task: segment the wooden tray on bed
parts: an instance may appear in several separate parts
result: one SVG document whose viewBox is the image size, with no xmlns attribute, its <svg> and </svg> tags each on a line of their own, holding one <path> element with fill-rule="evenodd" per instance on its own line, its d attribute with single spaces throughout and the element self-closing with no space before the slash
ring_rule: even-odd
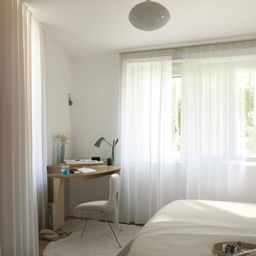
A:
<svg viewBox="0 0 256 256">
<path fill-rule="evenodd" d="M 256 256 L 256 244 L 254 244 L 243 242 L 239 242 L 225 241 L 227 242 L 222 242 L 214 244 L 212 251 L 216 254 L 214 255 L 223 256 Z M 223 252 L 222 251 L 222 245 L 225 244 L 229 244 L 227 243 L 232 243 L 238 245 L 239 245 L 242 250 L 243 251 L 238 253 L 232 254 L 227 254 Z"/>
</svg>

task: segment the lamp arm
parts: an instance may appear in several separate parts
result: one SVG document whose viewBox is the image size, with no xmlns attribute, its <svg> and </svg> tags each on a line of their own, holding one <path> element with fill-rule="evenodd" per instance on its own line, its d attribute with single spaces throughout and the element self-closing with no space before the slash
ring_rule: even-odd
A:
<svg viewBox="0 0 256 256">
<path fill-rule="evenodd" d="M 113 147 L 104 137 L 104 140 L 107 144 L 111 146 L 111 149 Z"/>
</svg>

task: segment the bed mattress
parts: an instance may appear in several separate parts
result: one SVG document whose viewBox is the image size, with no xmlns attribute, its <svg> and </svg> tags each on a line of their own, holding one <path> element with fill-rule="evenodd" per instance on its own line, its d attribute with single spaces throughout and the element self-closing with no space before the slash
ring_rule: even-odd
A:
<svg viewBox="0 0 256 256">
<path fill-rule="evenodd" d="M 215 201 L 192 200 L 178 200 L 167 205 L 157 212 L 150 221 L 146 224 L 132 241 L 125 247 L 121 251 L 117 256 L 206 256 L 210 256 L 214 255 L 211 250 L 213 244 L 224 241 L 242 241 L 252 243 L 256 243 L 256 204 L 248 203 L 223 202 Z"/>
</svg>

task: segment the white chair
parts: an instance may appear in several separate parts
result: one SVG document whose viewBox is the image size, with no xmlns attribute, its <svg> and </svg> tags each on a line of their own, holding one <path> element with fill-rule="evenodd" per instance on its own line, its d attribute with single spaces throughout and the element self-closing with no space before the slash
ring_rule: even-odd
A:
<svg viewBox="0 0 256 256">
<path fill-rule="evenodd" d="M 94 201 L 83 203 L 80 204 L 75 207 L 75 210 L 84 213 L 82 212 L 89 211 L 98 211 L 105 214 L 105 221 L 109 222 L 108 223 L 111 230 L 120 248 L 121 248 L 121 246 L 115 233 L 109 221 L 107 221 L 107 216 L 108 213 L 113 212 L 114 214 L 114 222 L 118 227 L 119 229 L 119 222 L 118 203 L 119 183 L 119 175 L 117 174 L 112 174 L 109 179 L 109 196 L 108 200 L 100 201 Z M 81 237 L 83 236 L 87 223 L 87 218 L 85 218 L 85 223 L 84 228 L 82 232 Z"/>
</svg>

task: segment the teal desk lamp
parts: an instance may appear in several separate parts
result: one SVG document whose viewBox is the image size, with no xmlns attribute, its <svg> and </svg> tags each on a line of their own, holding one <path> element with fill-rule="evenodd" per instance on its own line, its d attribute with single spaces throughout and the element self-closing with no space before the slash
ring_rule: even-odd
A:
<svg viewBox="0 0 256 256">
<path fill-rule="evenodd" d="M 95 143 L 94 145 L 99 148 L 100 148 L 101 145 L 104 140 L 112 149 L 112 158 L 113 164 L 115 159 L 114 153 L 114 150 L 119 140 L 117 139 L 112 141 L 114 142 L 112 144 L 105 139 L 104 137 L 100 137 Z"/>
</svg>

